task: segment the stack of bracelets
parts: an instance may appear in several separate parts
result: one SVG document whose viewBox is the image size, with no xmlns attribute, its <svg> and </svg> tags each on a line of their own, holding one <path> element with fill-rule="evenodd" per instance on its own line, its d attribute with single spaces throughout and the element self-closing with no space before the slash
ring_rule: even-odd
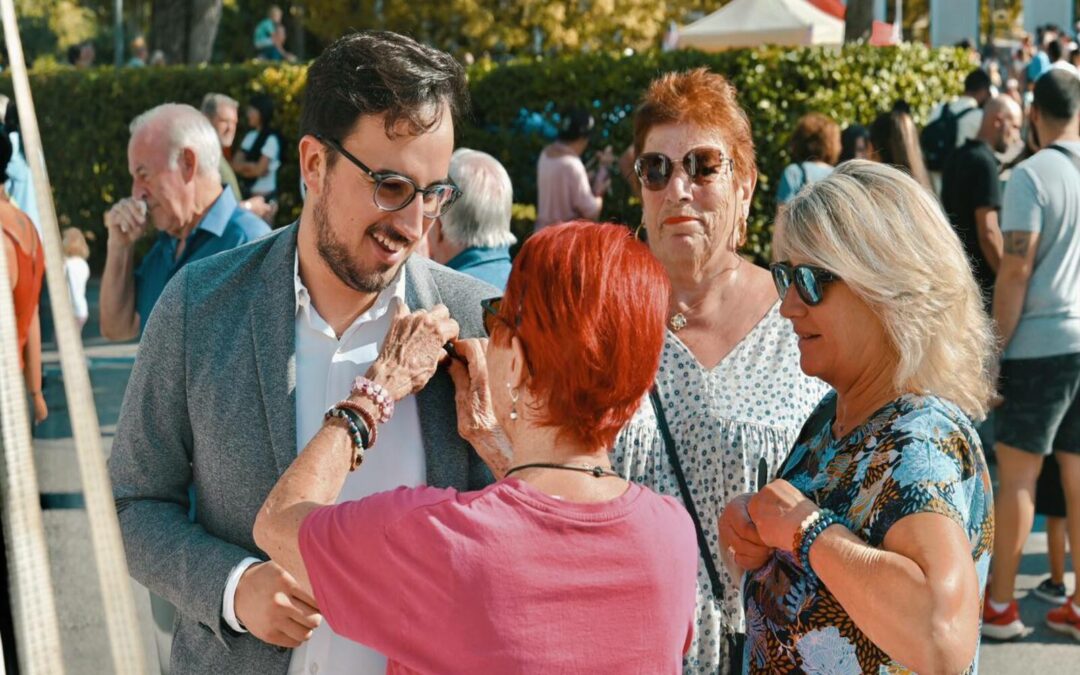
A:
<svg viewBox="0 0 1080 675">
<path fill-rule="evenodd" d="M 324 415 L 324 419 L 337 418 L 343 419 L 348 426 L 354 449 L 353 457 L 350 466 L 350 471 L 356 470 L 363 462 L 364 452 L 375 444 L 377 439 L 377 425 L 386 423 L 392 417 L 394 410 L 394 401 L 385 388 L 369 379 L 362 376 L 355 379 L 351 392 L 351 397 L 366 398 L 375 404 L 378 410 L 377 418 L 361 405 L 349 399 L 342 400 L 330 408 Z"/>
<path fill-rule="evenodd" d="M 795 533 L 792 548 L 792 552 L 796 554 L 800 564 L 806 572 L 816 575 L 811 566 L 809 556 L 811 546 L 820 534 L 829 527 L 835 524 L 843 525 L 851 530 L 845 519 L 828 509 L 819 509 L 806 519 Z"/>
</svg>

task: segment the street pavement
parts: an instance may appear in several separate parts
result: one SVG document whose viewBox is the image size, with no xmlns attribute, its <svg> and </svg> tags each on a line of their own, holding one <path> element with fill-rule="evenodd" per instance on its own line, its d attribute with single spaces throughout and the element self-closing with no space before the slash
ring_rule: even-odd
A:
<svg viewBox="0 0 1080 675">
<path fill-rule="evenodd" d="M 45 357 L 45 393 L 50 411 L 49 419 L 35 431 L 35 459 L 45 510 L 44 519 L 61 632 L 66 673 L 98 675 L 112 671 L 101 600 L 90 542 L 86 512 L 80 506 L 80 484 L 58 356 L 53 345 Z M 1022 618 L 1034 631 L 1022 642 L 1006 643 L 983 642 L 980 652 L 980 672 L 991 674 L 1023 674 L 1080 673 L 1080 646 L 1073 640 L 1050 631 L 1042 621 L 1049 606 L 1028 592 L 1046 576 L 1047 564 L 1045 534 L 1040 521 L 1025 548 L 1018 585 Z M 137 349 L 133 344 L 110 345 L 98 336 L 96 321 L 96 285 L 92 285 L 89 293 L 92 306 L 91 321 L 84 329 L 85 348 L 106 454 L 111 447 L 123 394 Z M 146 590 L 133 582 L 149 673 L 157 675 L 158 656 Z M 1075 580 L 1070 572 L 1065 580 L 1069 589 L 1074 588 Z"/>
</svg>

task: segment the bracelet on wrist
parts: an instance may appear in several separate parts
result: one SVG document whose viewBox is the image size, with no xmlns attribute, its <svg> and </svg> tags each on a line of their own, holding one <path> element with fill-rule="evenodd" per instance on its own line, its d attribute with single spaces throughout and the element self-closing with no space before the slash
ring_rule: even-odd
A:
<svg viewBox="0 0 1080 675">
<path fill-rule="evenodd" d="M 325 413 L 324 420 L 335 418 L 342 419 L 348 427 L 353 447 L 353 453 L 350 463 L 350 471 L 356 470 L 363 462 L 365 450 L 369 443 L 369 429 L 363 417 L 351 409 L 335 405 Z"/>
<path fill-rule="evenodd" d="M 377 438 L 377 424 L 373 414 L 358 403 L 349 399 L 345 399 L 336 404 L 336 407 L 351 410 L 360 416 L 366 426 L 368 435 L 365 441 L 364 450 L 369 449 L 375 445 Z"/>
<path fill-rule="evenodd" d="M 383 386 L 364 376 L 360 376 L 355 379 L 351 391 L 352 396 L 367 398 L 375 403 L 379 411 L 377 423 L 383 424 L 390 420 L 394 412 L 394 399 Z"/>
<path fill-rule="evenodd" d="M 845 519 L 828 509 L 820 509 L 803 523 L 796 535 L 797 546 L 793 551 L 797 556 L 800 564 L 806 572 L 816 575 L 810 563 L 810 550 L 814 542 L 828 527 L 838 524 L 848 526 Z"/>
</svg>

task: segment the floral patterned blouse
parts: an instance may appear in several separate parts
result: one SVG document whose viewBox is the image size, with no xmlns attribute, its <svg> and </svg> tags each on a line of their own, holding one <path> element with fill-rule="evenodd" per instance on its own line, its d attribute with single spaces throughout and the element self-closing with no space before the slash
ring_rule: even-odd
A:
<svg viewBox="0 0 1080 675">
<path fill-rule="evenodd" d="M 904 395 L 879 409 L 867 422 L 840 440 L 833 440 L 831 429 L 835 416 L 835 393 L 831 393 L 821 402 L 779 474 L 815 503 L 846 518 L 856 534 L 873 547 L 881 547 L 888 530 L 900 519 L 916 513 L 939 513 L 953 520 L 967 532 L 981 590 L 985 585 L 992 547 L 993 525 L 991 485 L 979 438 L 970 419 L 953 404 L 932 396 Z M 911 673 L 890 658 L 866 637 L 827 588 L 814 576 L 806 573 L 792 554 L 777 551 L 768 563 L 746 577 L 744 590 L 746 601 L 747 645 L 744 655 L 745 671 L 776 673 Z M 977 670 L 977 656 L 968 671 Z"/>
<path fill-rule="evenodd" d="M 711 675 L 722 672 L 729 658 L 721 630 L 743 632 L 742 599 L 738 580 L 732 580 L 720 556 L 717 523 L 722 507 L 733 497 L 754 489 L 759 460 L 765 458 L 770 479 L 785 459 L 807 417 L 828 389 L 827 385 L 801 373 L 797 340 L 789 321 L 780 316 L 777 302 L 759 323 L 712 369 L 704 369 L 691 351 L 671 332 L 667 332 L 657 379 L 662 405 L 688 485 L 691 491 L 723 589 L 723 603 L 715 601 L 708 574 L 699 556 L 695 636 L 684 662 L 685 673 Z M 618 437 L 611 460 L 619 473 L 654 490 L 681 499 L 679 487 L 663 444 L 649 397 Z"/>
</svg>

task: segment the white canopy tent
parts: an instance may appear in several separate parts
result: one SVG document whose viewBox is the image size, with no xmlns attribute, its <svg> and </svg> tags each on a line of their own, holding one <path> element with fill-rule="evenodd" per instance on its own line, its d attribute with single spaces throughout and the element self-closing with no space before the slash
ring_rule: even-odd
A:
<svg viewBox="0 0 1080 675">
<path fill-rule="evenodd" d="M 735 0 L 723 8 L 680 30 L 678 38 L 678 47 L 709 51 L 758 46 L 768 44 L 787 46 L 838 45 L 844 42 L 844 22 L 817 8 L 805 0 Z"/>
</svg>

